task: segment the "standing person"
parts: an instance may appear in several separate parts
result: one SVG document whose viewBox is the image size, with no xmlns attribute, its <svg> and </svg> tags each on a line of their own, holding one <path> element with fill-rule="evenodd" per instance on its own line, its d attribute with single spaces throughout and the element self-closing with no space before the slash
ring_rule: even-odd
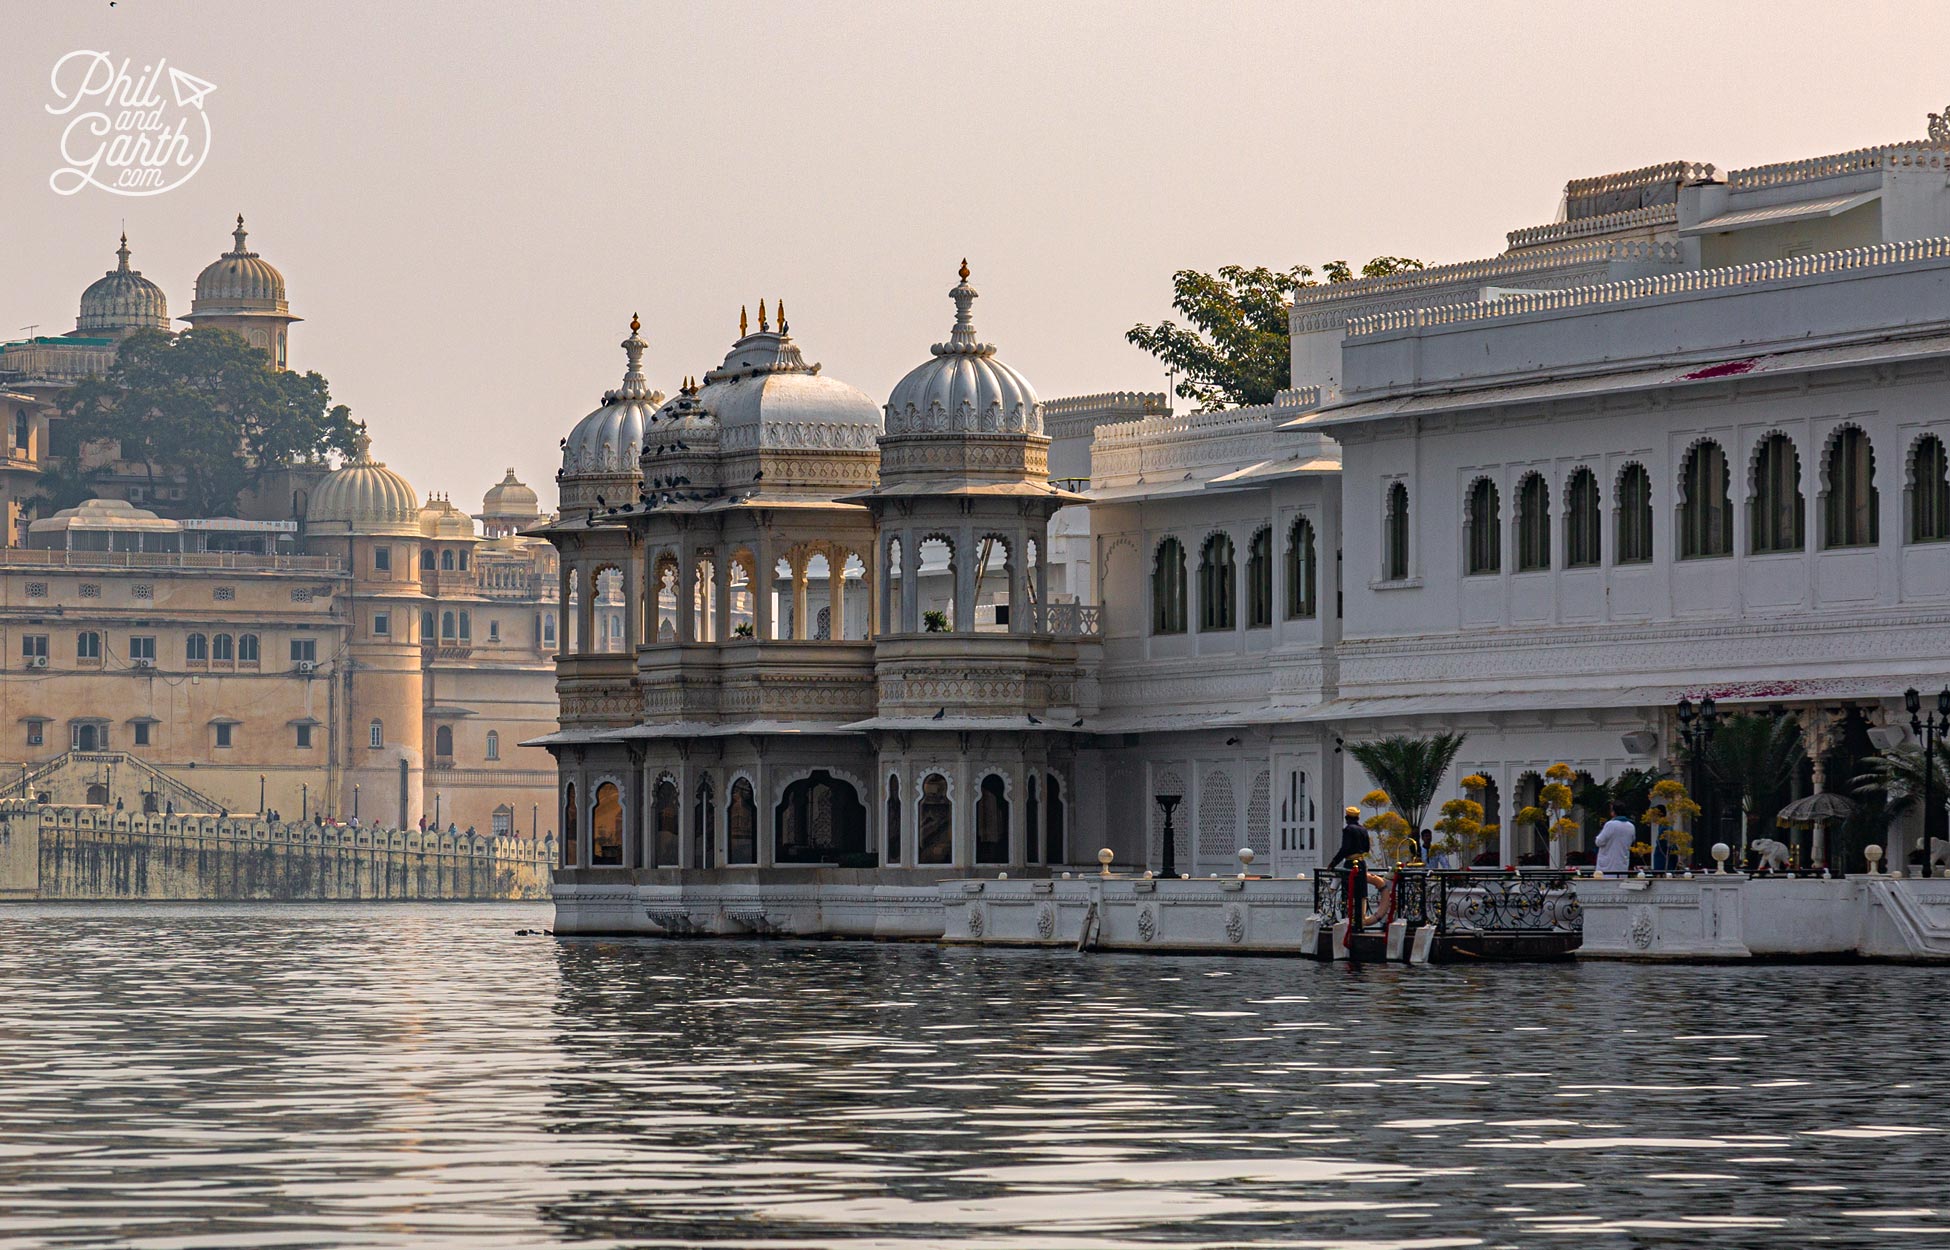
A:
<svg viewBox="0 0 1950 1250">
<path fill-rule="evenodd" d="M 1345 862 L 1348 869 L 1346 888 L 1347 910 L 1350 934 L 1362 928 L 1367 899 L 1367 883 L 1364 860 L 1371 848 L 1370 834 L 1359 821 L 1360 809 L 1349 805 L 1345 810 L 1345 819 L 1340 845 L 1327 867 L 1330 871 Z"/>
<path fill-rule="evenodd" d="M 1611 816 L 1596 835 L 1596 868 L 1597 872 L 1623 874 L 1629 871 L 1630 859 L 1630 848 L 1636 837 L 1636 830 L 1632 821 L 1626 816 L 1624 805 L 1615 800 L 1611 805 Z"/>
</svg>

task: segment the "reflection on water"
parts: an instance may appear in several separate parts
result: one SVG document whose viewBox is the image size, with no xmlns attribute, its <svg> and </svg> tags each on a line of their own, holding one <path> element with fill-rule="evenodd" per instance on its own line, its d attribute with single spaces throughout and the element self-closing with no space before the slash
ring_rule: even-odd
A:
<svg viewBox="0 0 1950 1250">
<path fill-rule="evenodd" d="M 1095 956 L 880 945 L 556 940 L 513 933 L 549 920 L 545 906 L 0 908 L 0 1246 L 632 1245 L 1117 1248 L 1141 1246 L 1721 1246 L 1950 1244 L 1950 1215 L 1937 1202 L 1950 1154 L 1940 1128 L 1949 1083 L 1935 1058 L 1943 973 L 1902 967 L 1580 967 L 1365 969 L 1287 961 Z"/>
</svg>

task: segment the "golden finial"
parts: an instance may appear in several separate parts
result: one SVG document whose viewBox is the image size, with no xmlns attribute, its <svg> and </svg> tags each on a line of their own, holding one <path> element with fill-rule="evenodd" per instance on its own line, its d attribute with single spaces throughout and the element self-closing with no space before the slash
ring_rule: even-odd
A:
<svg viewBox="0 0 1950 1250">
<path fill-rule="evenodd" d="M 740 325 L 740 336 L 744 338 L 748 333 L 747 311 L 746 306 L 741 305 L 739 327 Z"/>
<path fill-rule="evenodd" d="M 970 272 L 966 258 L 964 257 L 961 262 L 959 270 L 959 276 L 962 282 L 966 282 L 970 276 Z"/>
<path fill-rule="evenodd" d="M 758 319 L 758 326 L 761 333 L 768 331 L 766 302 L 761 298 Z"/>
<path fill-rule="evenodd" d="M 641 327 L 639 317 L 634 312 L 630 324 L 631 332 L 635 334 L 639 332 Z"/>
<path fill-rule="evenodd" d="M 779 334 L 784 335 L 787 331 L 786 315 L 782 298 L 776 302 L 776 309 Z"/>
</svg>

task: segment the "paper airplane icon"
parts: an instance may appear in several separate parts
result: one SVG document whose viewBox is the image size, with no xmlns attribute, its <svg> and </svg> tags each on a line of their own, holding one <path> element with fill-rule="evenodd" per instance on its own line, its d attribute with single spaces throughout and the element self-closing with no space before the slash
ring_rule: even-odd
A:
<svg viewBox="0 0 1950 1250">
<path fill-rule="evenodd" d="M 182 107 L 191 107 L 202 108 L 204 96 L 217 88 L 214 84 L 188 74 L 172 66 L 169 70 L 172 86 L 177 104 Z"/>
</svg>

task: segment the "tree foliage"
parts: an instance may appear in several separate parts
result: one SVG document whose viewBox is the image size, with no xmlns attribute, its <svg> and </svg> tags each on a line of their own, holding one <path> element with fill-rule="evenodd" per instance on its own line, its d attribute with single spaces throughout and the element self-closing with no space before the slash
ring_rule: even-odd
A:
<svg viewBox="0 0 1950 1250">
<path fill-rule="evenodd" d="M 1415 831 L 1424 827 L 1423 818 L 1433 801 L 1442 780 L 1467 736 L 1460 732 L 1445 732 L 1426 739 L 1400 735 L 1346 745 L 1348 751 L 1364 769 Z"/>
<path fill-rule="evenodd" d="M 1723 720 L 1701 753 L 1701 761 L 1714 782 L 1738 793 L 1744 807 L 1762 814 L 1770 803 L 1777 808 L 1784 802 L 1803 757 L 1801 727 L 1796 717 L 1738 714 Z"/>
<path fill-rule="evenodd" d="M 350 454 L 355 430 L 347 406 L 332 404 L 327 380 L 316 372 L 298 373 L 274 368 L 266 354 L 232 332 L 195 328 L 177 335 L 145 330 L 124 340 L 108 375 L 85 380 L 70 391 L 63 406 L 72 446 L 117 443 L 122 460 L 142 464 L 150 476 L 176 481 L 186 489 L 183 508 L 192 515 L 214 516 L 235 513 L 240 495 L 272 471 L 334 450 Z M 78 472 L 69 473 L 77 482 L 61 482 L 56 488 L 68 493 L 86 482 Z"/>
<path fill-rule="evenodd" d="M 1173 308 L 1188 320 L 1189 328 L 1166 321 L 1154 326 L 1139 324 L 1126 333 L 1127 341 L 1174 367 L 1182 376 L 1174 390 L 1178 397 L 1196 401 L 1200 410 L 1270 403 L 1290 381 L 1288 307 L 1295 291 L 1320 284 L 1309 266 L 1297 265 L 1285 270 L 1229 265 L 1212 274 L 1186 269 L 1173 274 Z M 1363 265 L 1358 274 L 1347 261 L 1328 261 L 1320 270 L 1327 283 L 1335 283 L 1423 268 L 1422 261 L 1381 255 Z"/>
</svg>

